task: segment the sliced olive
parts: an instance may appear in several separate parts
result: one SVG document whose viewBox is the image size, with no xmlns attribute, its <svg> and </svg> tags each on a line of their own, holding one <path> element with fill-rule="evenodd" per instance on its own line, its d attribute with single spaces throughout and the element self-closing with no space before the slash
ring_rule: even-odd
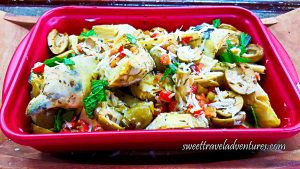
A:
<svg viewBox="0 0 300 169">
<path fill-rule="evenodd" d="M 243 113 L 242 111 L 240 112 L 232 118 L 227 118 L 223 119 L 219 118 L 216 117 L 212 118 L 211 119 L 212 124 L 216 127 L 229 128 L 241 125 L 245 120 L 246 119 L 246 115 L 244 111 Z"/>
<path fill-rule="evenodd" d="M 32 123 L 31 124 L 31 128 L 33 133 L 38 134 L 49 134 L 54 133 L 54 132 L 45 128 L 39 126 Z"/>
<path fill-rule="evenodd" d="M 225 77 L 228 84 L 231 89 L 237 93 L 241 94 L 241 95 L 253 93 L 255 90 L 255 86 L 257 83 L 257 82 L 254 71 L 248 67 L 244 65 L 246 64 L 240 64 L 233 68 L 225 70 Z"/>
<path fill-rule="evenodd" d="M 126 127 L 126 128 L 135 129 L 143 129 L 147 126 L 149 125 L 153 118 L 154 108 L 153 103 L 151 102 L 148 103 L 144 102 L 142 103 L 138 103 L 127 111 L 124 115 L 124 117 L 122 121 Z"/>
<path fill-rule="evenodd" d="M 67 49 L 68 45 L 68 36 L 65 32 L 64 34 L 60 33 L 55 29 L 53 29 L 48 35 L 47 39 L 48 43 L 48 45 L 50 49 L 53 54 L 59 54 L 63 52 Z"/>
<path fill-rule="evenodd" d="M 222 29 L 226 29 L 234 31 L 238 31 L 237 28 L 236 28 L 233 26 L 229 24 L 227 24 L 221 23 L 223 24 L 219 24 L 221 25 L 217 28 Z"/>
<path fill-rule="evenodd" d="M 103 108 L 99 111 L 97 119 L 101 126 L 105 130 L 122 130 L 125 129 L 118 124 L 116 123 L 120 123 L 121 118 L 122 120 L 122 115 L 119 113 L 110 108 L 106 107 L 108 108 Z M 97 112 L 97 109 L 96 110 Z"/>
<path fill-rule="evenodd" d="M 263 48 L 260 46 L 256 44 L 249 44 L 247 47 L 247 51 L 246 53 L 242 55 L 242 57 L 247 58 L 249 58 L 251 63 L 253 63 L 257 62 L 261 60 L 264 54 Z"/>
</svg>

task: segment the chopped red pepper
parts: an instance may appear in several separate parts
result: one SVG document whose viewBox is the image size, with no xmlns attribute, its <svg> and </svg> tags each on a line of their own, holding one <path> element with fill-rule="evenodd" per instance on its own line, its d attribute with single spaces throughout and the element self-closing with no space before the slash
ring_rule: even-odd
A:
<svg viewBox="0 0 300 169">
<path fill-rule="evenodd" d="M 193 115 L 196 117 L 198 117 L 204 113 L 205 112 L 201 109 L 199 110 L 197 110 L 193 112 Z"/>
<path fill-rule="evenodd" d="M 65 128 L 60 131 L 62 133 L 70 133 L 71 131 L 69 129 Z"/>
<path fill-rule="evenodd" d="M 205 65 L 201 63 L 197 63 L 195 66 L 195 70 L 198 72 L 200 72 L 204 66 Z"/>
<path fill-rule="evenodd" d="M 168 54 L 162 54 L 162 56 L 160 58 L 160 62 L 164 65 L 169 65 L 170 63 L 170 58 Z"/>
<path fill-rule="evenodd" d="M 93 129 L 92 131 L 94 132 L 98 132 L 103 131 L 103 129 L 98 123 Z"/>
<path fill-rule="evenodd" d="M 181 39 L 181 43 L 184 45 L 188 45 L 188 44 L 192 38 L 191 36 L 186 36 L 188 37 L 184 37 Z"/>
<path fill-rule="evenodd" d="M 88 132 L 88 130 L 89 128 L 87 123 L 82 120 L 78 120 L 77 126 L 77 130 L 78 128 L 80 132 Z"/>
<path fill-rule="evenodd" d="M 176 107 L 177 103 L 176 100 L 172 100 L 168 105 L 169 111 L 172 112 L 176 111 Z"/>
<path fill-rule="evenodd" d="M 198 86 L 197 85 L 193 85 L 192 87 L 191 85 L 191 92 L 195 94 L 196 94 L 198 90 Z"/>
<path fill-rule="evenodd" d="M 160 92 L 159 97 L 160 100 L 165 102 L 169 102 L 168 103 L 172 101 L 172 97 L 169 96 L 172 94 L 172 93 L 168 91 L 164 90 Z"/>
<path fill-rule="evenodd" d="M 158 33 L 154 33 L 149 37 L 154 38 L 159 35 Z"/>
<path fill-rule="evenodd" d="M 43 73 L 44 71 L 45 64 L 41 63 L 43 64 L 41 64 L 38 66 L 32 69 L 33 72 L 37 74 Z"/>
<path fill-rule="evenodd" d="M 242 125 L 238 125 L 240 126 L 233 127 L 239 129 L 243 129 L 248 128 Z"/>
</svg>

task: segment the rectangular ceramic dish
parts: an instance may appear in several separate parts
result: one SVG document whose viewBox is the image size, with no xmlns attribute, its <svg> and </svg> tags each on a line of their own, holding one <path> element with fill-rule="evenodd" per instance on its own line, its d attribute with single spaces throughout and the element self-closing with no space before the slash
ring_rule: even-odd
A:
<svg viewBox="0 0 300 169">
<path fill-rule="evenodd" d="M 20 144 L 30 146 L 43 151 L 61 151 L 115 149 L 181 149 L 183 143 L 199 143 L 202 141 L 223 143 L 225 139 L 233 140 L 237 139 L 241 142 L 252 141 L 257 143 L 262 142 L 266 143 L 289 137 L 297 133 L 300 129 L 300 103 L 299 80 L 297 74 L 289 57 L 280 44 L 253 13 L 245 9 L 238 7 L 215 7 L 210 6 L 198 7 L 147 8 L 137 7 L 62 7 L 51 10 L 40 17 L 40 18 L 35 26 L 19 45 L 12 59 L 8 68 L 3 89 L 3 103 L 1 111 L 1 127 L 4 133 L 7 137 Z M 25 110 L 30 98 L 29 94 L 30 86 L 27 82 L 31 68 L 35 62 L 42 61 L 50 56 L 47 45 L 46 37 L 49 31 L 54 28 L 61 32 L 66 32 L 69 34 L 79 34 L 83 28 L 90 28 L 94 25 L 99 24 L 119 24 L 123 23 L 130 24 L 137 28 L 148 29 L 158 26 L 164 27 L 169 31 L 173 31 L 183 25 L 183 29 L 205 22 L 209 23 L 216 18 L 220 18 L 222 22 L 232 24 L 240 30 L 248 33 L 252 36 L 254 43 L 257 43 L 264 48 L 265 56 L 262 63 L 266 66 L 266 74 L 263 78 L 262 85 L 270 98 L 272 106 L 283 124 L 278 128 L 242 129 L 186 129 L 147 131 L 146 130 L 116 131 L 112 131 L 84 133 L 29 134 L 30 123 L 29 118 L 25 116 Z"/>
</svg>

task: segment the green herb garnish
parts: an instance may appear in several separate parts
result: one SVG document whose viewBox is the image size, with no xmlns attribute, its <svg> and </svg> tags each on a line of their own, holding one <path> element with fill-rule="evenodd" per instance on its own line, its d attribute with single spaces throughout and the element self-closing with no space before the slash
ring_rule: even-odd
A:
<svg viewBox="0 0 300 169">
<path fill-rule="evenodd" d="M 247 35 L 249 34 L 241 33 L 240 38 L 240 46 L 245 47 L 247 47 L 251 40 L 251 36 Z"/>
<path fill-rule="evenodd" d="M 227 46 L 228 46 L 227 51 L 222 54 L 219 59 L 221 62 L 236 63 L 247 63 L 251 60 L 248 58 L 246 58 L 240 57 L 232 53 L 231 49 L 235 47 L 236 46 L 232 45 L 230 40 L 226 40 Z M 241 49 L 241 52 L 246 52 L 245 49 Z"/>
<path fill-rule="evenodd" d="M 60 108 L 57 113 L 57 114 L 54 115 L 54 131 L 60 132 L 59 131 L 61 130 L 62 122 L 61 115 L 62 111 Z"/>
<path fill-rule="evenodd" d="M 97 36 L 97 35 L 93 29 L 90 30 L 86 32 L 85 31 L 80 33 L 80 36 L 87 37 L 93 36 Z"/>
<path fill-rule="evenodd" d="M 212 21 L 212 25 L 216 28 L 218 28 L 220 26 L 221 22 L 221 20 L 220 19 L 216 19 Z"/>
<path fill-rule="evenodd" d="M 126 36 L 129 42 L 133 44 L 136 44 L 137 40 L 134 36 L 130 34 L 126 34 Z"/>
<path fill-rule="evenodd" d="M 91 86 L 92 91 L 91 91 L 90 95 L 84 98 L 83 100 L 83 104 L 86 112 L 89 118 L 93 118 L 94 116 L 94 110 L 97 106 L 98 102 L 106 101 L 107 100 L 106 97 L 105 89 L 108 85 L 108 81 L 104 80 L 93 80 Z"/>
<path fill-rule="evenodd" d="M 176 62 L 174 63 L 172 65 L 172 63 L 168 65 L 168 66 L 165 71 L 163 77 L 161 77 L 160 81 L 162 81 L 168 76 L 172 74 L 175 74 L 177 70 L 177 68 L 179 64 L 180 63 Z"/>
<path fill-rule="evenodd" d="M 208 39 L 210 39 L 210 35 L 212 31 L 213 33 L 214 29 L 208 28 L 207 30 L 203 32 L 202 40 L 203 38 L 203 40 Z"/>
<path fill-rule="evenodd" d="M 75 62 L 70 59 L 65 57 L 63 60 L 63 62 L 64 64 L 69 66 L 70 65 L 75 65 Z"/>
<path fill-rule="evenodd" d="M 254 122 L 254 126 L 255 128 L 259 128 L 259 125 L 258 124 L 256 115 L 252 106 L 250 108 L 251 116 L 252 114 Z"/>
</svg>

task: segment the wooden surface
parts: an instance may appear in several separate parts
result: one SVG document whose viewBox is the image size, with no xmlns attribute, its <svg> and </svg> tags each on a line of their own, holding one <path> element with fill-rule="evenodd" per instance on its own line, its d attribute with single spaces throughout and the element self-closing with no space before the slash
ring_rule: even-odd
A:
<svg viewBox="0 0 300 169">
<path fill-rule="evenodd" d="M 62 168 L 94 168 L 99 167 L 112 168 L 121 167 L 125 168 L 130 167 L 146 168 L 153 167 L 165 168 L 184 167 L 190 168 L 209 167 L 235 168 L 242 167 L 254 167 L 258 168 L 267 167 L 289 167 L 300 168 L 300 134 L 288 139 L 278 142 L 286 144 L 286 149 L 283 151 L 268 151 L 264 152 L 238 151 L 199 152 L 159 151 L 137 151 L 123 151 L 79 153 L 72 153 L 54 154 L 42 153 L 29 147 L 19 145 L 6 138 L 0 131 L 0 168 L 51 168 L 55 167 Z M 265 22 L 277 21 L 269 28 L 284 46 L 291 57 L 296 67 L 299 75 L 300 71 L 299 53 L 300 33 L 300 9 L 278 17 Z M 0 92 L 2 89 L 2 82 L 5 74 L 5 70 L 14 51 L 21 40 L 29 30 L 18 25 L 23 20 L 22 16 L 18 18 L 7 15 L 3 12 L 0 12 L 0 34 L 2 38 L 0 40 Z M 26 27 L 31 27 L 27 23 L 35 22 L 36 18 L 26 17 Z M 7 21 L 11 19 L 14 23 Z"/>
</svg>

